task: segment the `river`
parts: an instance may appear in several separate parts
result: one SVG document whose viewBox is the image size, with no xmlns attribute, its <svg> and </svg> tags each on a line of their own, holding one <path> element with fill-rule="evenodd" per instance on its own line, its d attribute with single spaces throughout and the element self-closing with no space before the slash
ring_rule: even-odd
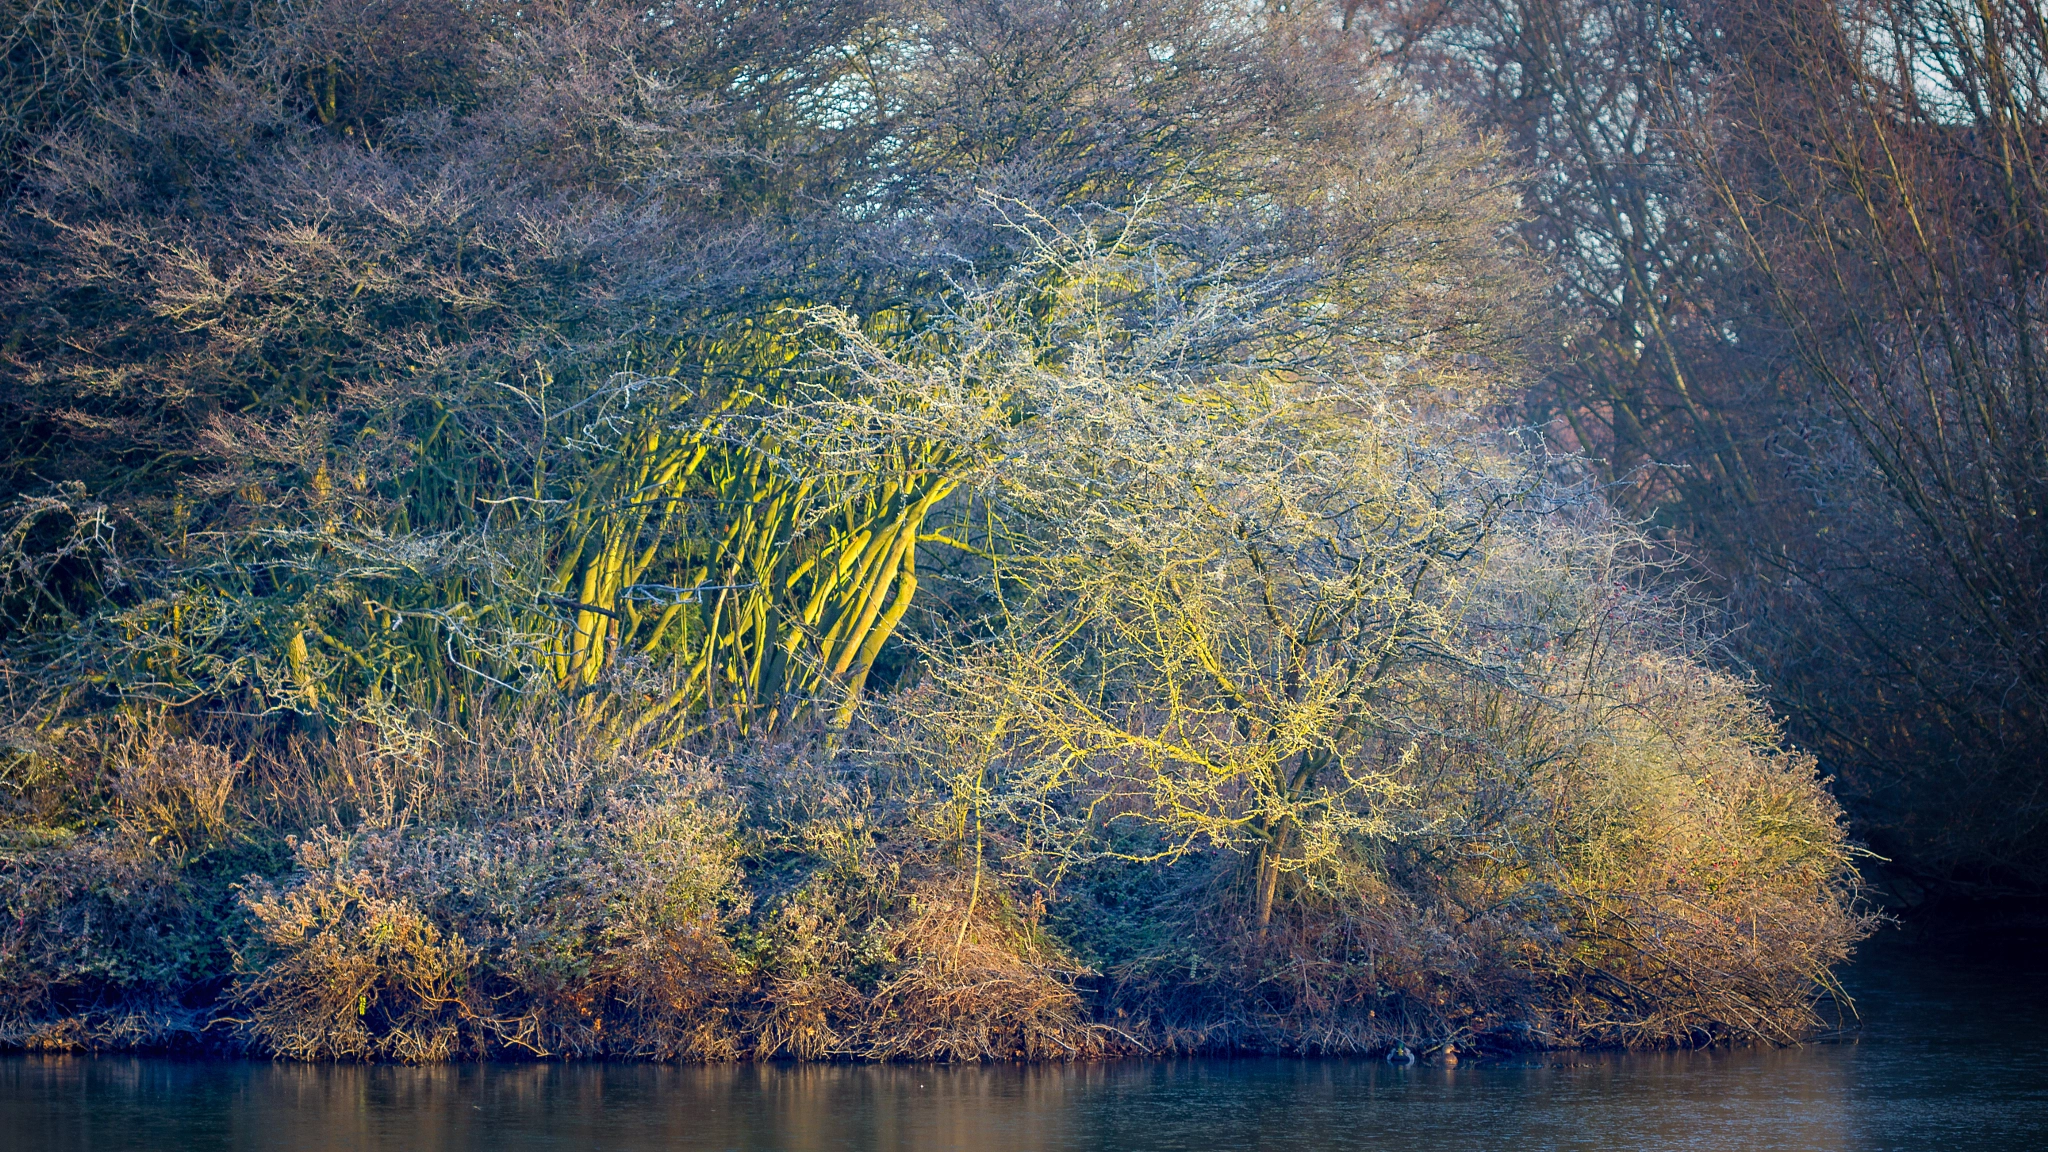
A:
<svg viewBox="0 0 2048 1152">
<path fill-rule="evenodd" d="M 1994 954 L 1906 941 L 1896 932 L 1871 944 L 1845 974 L 1863 1021 L 1847 1038 L 1795 1048 L 1636 1054 L 1543 1054 L 1445 1069 L 1348 1059 L 1125 1060 L 1067 1066 L 748 1066 L 709 1068 L 606 1064 L 361 1067 L 139 1057 L 0 1056 L 0 1147 L 11 1150 L 411 1150 L 646 1152 L 653 1150 L 1153 1150 L 1468 1149 L 1896 1149 L 1929 1152 L 2048 1148 L 2048 951 L 2009 946 Z"/>
</svg>

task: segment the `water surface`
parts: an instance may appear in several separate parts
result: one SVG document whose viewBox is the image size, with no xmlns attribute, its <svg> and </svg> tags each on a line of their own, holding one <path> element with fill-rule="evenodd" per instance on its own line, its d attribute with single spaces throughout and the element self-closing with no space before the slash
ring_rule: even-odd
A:
<svg viewBox="0 0 2048 1152">
<path fill-rule="evenodd" d="M 261 1149 L 300 1152 L 401 1149 L 549 1150 L 1032 1150 L 1397 1149 L 1428 1152 L 1474 1149 L 1937 1149 L 2048 1149 L 2048 960 L 2037 951 L 1988 958 L 1887 940 L 1847 972 L 1865 1022 L 1854 1038 L 1793 1049 L 1614 1055 L 1553 1055 L 1445 1069 L 1356 1060 L 1130 1060 L 1071 1066 L 790 1066 L 702 1068 L 610 1064 L 365 1067 L 112 1057 L 0 1057 L 0 1149 L 75 1150 Z"/>
</svg>

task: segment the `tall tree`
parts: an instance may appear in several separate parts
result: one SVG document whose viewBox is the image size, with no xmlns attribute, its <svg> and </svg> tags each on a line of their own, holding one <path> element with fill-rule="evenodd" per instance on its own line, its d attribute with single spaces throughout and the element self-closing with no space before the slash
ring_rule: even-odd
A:
<svg viewBox="0 0 2048 1152">
<path fill-rule="evenodd" d="M 1733 614 L 1729 651 L 1764 675 L 1801 738 L 1824 752 L 1866 834 L 1908 874 L 1975 884 L 2041 884 L 2048 781 L 2037 751 L 2043 744 L 2038 428 L 2043 160 L 2043 26 L 2037 4 L 1899 0 L 1864 4 L 1588 3 L 1573 0 L 1449 1 L 1347 7 L 1345 21 L 1371 33 L 1406 76 L 1505 135 L 1534 167 L 1527 236 L 1558 272 L 1560 298 L 1575 321 L 1530 409 L 1567 443 L 1601 460 L 1617 493 L 1718 586 Z"/>
</svg>

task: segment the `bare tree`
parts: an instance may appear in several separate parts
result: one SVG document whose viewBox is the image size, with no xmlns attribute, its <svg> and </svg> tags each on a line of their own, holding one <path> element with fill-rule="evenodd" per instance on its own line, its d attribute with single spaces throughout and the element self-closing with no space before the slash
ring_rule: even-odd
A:
<svg viewBox="0 0 2048 1152">
<path fill-rule="evenodd" d="M 1560 297 L 1579 325 L 1531 400 L 1535 417 L 1559 419 L 1564 442 L 1601 460 L 1622 501 L 1716 582 L 1740 626 L 1729 650 L 1762 671 L 1803 739 L 1825 752 L 1866 832 L 1919 878 L 2036 883 L 2042 858 L 2041 728 L 2038 533 L 2034 532 L 2041 164 L 2039 14 L 2031 5 L 1609 4 L 1527 2 L 1362 6 L 1353 22 L 1374 29 L 1404 72 L 1503 133 L 1536 166 L 1529 237 L 1560 274 Z"/>
</svg>

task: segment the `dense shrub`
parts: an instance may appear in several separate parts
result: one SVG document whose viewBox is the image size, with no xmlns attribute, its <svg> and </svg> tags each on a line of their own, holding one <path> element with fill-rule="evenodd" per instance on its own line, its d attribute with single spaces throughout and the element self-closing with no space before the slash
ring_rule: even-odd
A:
<svg viewBox="0 0 2048 1152">
<path fill-rule="evenodd" d="M 1799 1037 L 1863 924 L 1839 813 L 1743 686 L 1707 670 L 1709 620 L 1570 460 L 1544 456 L 1503 423 L 1536 321 L 1530 272 L 1512 243 L 1516 178 L 1495 143 L 1373 73 L 1317 13 L 1249 15 L 1203 4 L 498 4 L 397 0 L 208 10 L 205 34 L 107 65 L 88 112 L 20 120 L 0 273 L 7 308 L 0 617 L 5 623 L 6 1043 L 87 1048 L 179 1042 L 307 1059 L 540 1057 L 974 1059 L 1237 1048 L 1360 1051 L 1391 1044 L 1629 1044 Z"/>
<path fill-rule="evenodd" d="M 890 701 L 900 754 L 965 836 L 995 839 L 1004 870 L 1031 883 L 1153 887 L 1065 914 L 1112 976 L 1112 998 L 1185 1043 L 1349 1049 L 1400 1039 L 1640 1043 L 1802 1035 L 1832 967 L 1862 932 L 1841 816 L 1808 757 L 1792 751 L 1743 685 L 1710 671 L 1691 651 L 1695 607 L 1641 559 L 1645 545 L 1589 491 L 1544 474 L 1549 462 L 1458 411 L 1484 392 L 1451 376 L 1281 374 L 1186 356 L 1235 305 L 1210 285 L 1165 274 L 1151 249 L 1105 249 L 1083 240 L 1044 252 L 1071 290 L 1026 320 L 997 287 L 962 309 L 961 359 L 909 365 L 868 344 L 854 373 L 878 394 L 921 396 L 935 410 L 972 391 L 1003 392 L 1025 417 L 990 431 L 989 524 L 988 595 L 1004 604 L 1000 629 L 930 651 L 934 681 Z M 1167 865 L 1177 880 L 1134 876 Z"/>
</svg>

